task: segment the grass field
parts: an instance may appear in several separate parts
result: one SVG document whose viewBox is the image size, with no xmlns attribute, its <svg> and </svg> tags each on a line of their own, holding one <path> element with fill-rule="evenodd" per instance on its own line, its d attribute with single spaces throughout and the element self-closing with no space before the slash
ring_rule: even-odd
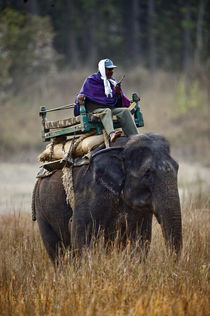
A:
<svg viewBox="0 0 210 316">
<path fill-rule="evenodd" d="M 182 201 L 183 231 L 183 251 L 179 262 L 174 262 L 173 258 L 167 256 L 160 228 L 155 219 L 153 226 L 153 237 L 150 251 L 147 259 L 128 244 L 125 249 L 120 249 L 115 246 L 106 251 L 101 240 L 89 249 L 84 250 L 82 257 L 72 259 L 70 254 L 66 253 L 66 259 L 60 272 L 56 275 L 42 244 L 38 230 L 37 223 L 32 224 L 30 214 L 21 212 L 13 215 L 0 215 L 0 315 L 203 315 L 209 315 L 210 279 L 209 229 L 210 217 L 210 198 L 203 192 L 198 192 L 194 197 L 188 196 Z"/>
</svg>

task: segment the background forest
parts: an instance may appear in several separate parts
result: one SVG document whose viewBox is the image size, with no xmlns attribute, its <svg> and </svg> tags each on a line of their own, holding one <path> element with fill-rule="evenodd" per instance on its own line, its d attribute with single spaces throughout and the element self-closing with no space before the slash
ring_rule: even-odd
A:
<svg viewBox="0 0 210 316">
<path fill-rule="evenodd" d="M 102 58 L 110 58 L 118 65 L 115 78 L 120 79 L 122 74 L 127 74 L 122 87 L 128 94 L 135 91 L 142 96 L 142 108 L 145 120 L 145 131 L 152 131 L 164 133 L 173 144 L 176 152 L 194 159 L 203 159 L 206 165 L 208 158 L 208 136 L 209 94 L 208 90 L 210 61 L 209 56 L 210 4 L 210 0 L 178 0 L 174 1 L 156 0 L 65 0 L 61 1 L 45 0 L 0 0 L 0 84 L 1 116 L 0 135 L 1 153 L 5 156 L 18 149 L 27 150 L 40 150 L 40 140 L 38 111 L 40 106 L 44 104 L 50 107 L 73 102 L 86 76 L 97 69 L 97 63 Z M 8 130 L 8 125 L 14 127 L 19 133 Z"/>
</svg>

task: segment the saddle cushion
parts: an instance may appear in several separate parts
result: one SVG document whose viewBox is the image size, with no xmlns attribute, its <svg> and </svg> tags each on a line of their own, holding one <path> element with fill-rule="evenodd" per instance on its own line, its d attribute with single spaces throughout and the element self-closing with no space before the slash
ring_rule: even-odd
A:
<svg viewBox="0 0 210 316">
<path fill-rule="evenodd" d="M 74 117 L 70 118 L 56 121 L 46 121 L 45 124 L 45 128 L 48 129 L 54 129 L 63 128 L 75 125 L 76 124 L 80 123 L 80 117 Z"/>
<path fill-rule="evenodd" d="M 72 139 L 64 143 L 60 143 L 56 144 L 52 147 L 52 143 L 47 145 L 45 150 L 40 154 L 38 158 L 40 162 L 51 161 L 62 159 L 67 154 L 72 143 Z M 82 140 L 76 148 L 74 152 L 74 157 L 81 157 L 96 148 L 104 142 L 104 136 L 102 135 L 93 135 L 95 136 L 90 136 Z"/>
</svg>

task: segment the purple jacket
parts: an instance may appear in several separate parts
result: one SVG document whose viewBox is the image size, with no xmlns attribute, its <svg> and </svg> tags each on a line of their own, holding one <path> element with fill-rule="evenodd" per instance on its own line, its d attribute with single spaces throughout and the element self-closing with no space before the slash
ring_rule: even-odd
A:
<svg viewBox="0 0 210 316">
<path fill-rule="evenodd" d="M 93 74 L 86 79 L 83 85 L 79 94 L 82 94 L 89 99 L 97 103 L 109 106 L 114 106 L 117 102 L 117 96 L 115 90 L 114 92 L 114 87 L 111 83 L 112 92 L 113 96 L 108 98 L 105 94 L 104 87 L 104 82 L 101 78 L 101 76 L 100 72 Z M 126 96 L 124 95 L 122 90 L 121 89 L 122 101 L 122 107 L 128 107 L 130 106 L 130 102 Z M 78 103 L 78 99 L 76 97 L 76 103 Z M 114 80 L 116 79 L 111 78 Z"/>
</svg>

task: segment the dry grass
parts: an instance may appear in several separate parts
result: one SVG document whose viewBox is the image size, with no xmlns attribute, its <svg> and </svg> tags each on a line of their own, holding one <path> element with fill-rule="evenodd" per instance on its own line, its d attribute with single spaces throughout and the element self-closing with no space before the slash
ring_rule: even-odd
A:
<svg viewBox="0 0 210 316">
<path fill-rule="evenodd" d="M 80 259 L 77 257 L 73 259 L 68 255 L 62 269 L 56 276 L 42 244 L 36 223 L 32 225 L 30 215 L 21 213 L 14 215 L 1 215 L 0 221 L 0 315 L 174 315 L 209 315 L 209 299 L 210 295 L 209 278 L 209 233 L 210 201 L 208 196 L 201 192 L 193 198 L 188 197 L 183 202 L 183 240 L 184 244 L 181 259 L 177 264 L 173 259 L 168 257 L 164 245 L 159 225 L 154 221 L 152 246 L 148 257 L 143 260 L 138 251 L 129 245 L 124 249 L 118 249 L 114 245 L 108 252 L 103 248 L 103 239 L 90 249 L 86 249 Z"/>
</svg>

